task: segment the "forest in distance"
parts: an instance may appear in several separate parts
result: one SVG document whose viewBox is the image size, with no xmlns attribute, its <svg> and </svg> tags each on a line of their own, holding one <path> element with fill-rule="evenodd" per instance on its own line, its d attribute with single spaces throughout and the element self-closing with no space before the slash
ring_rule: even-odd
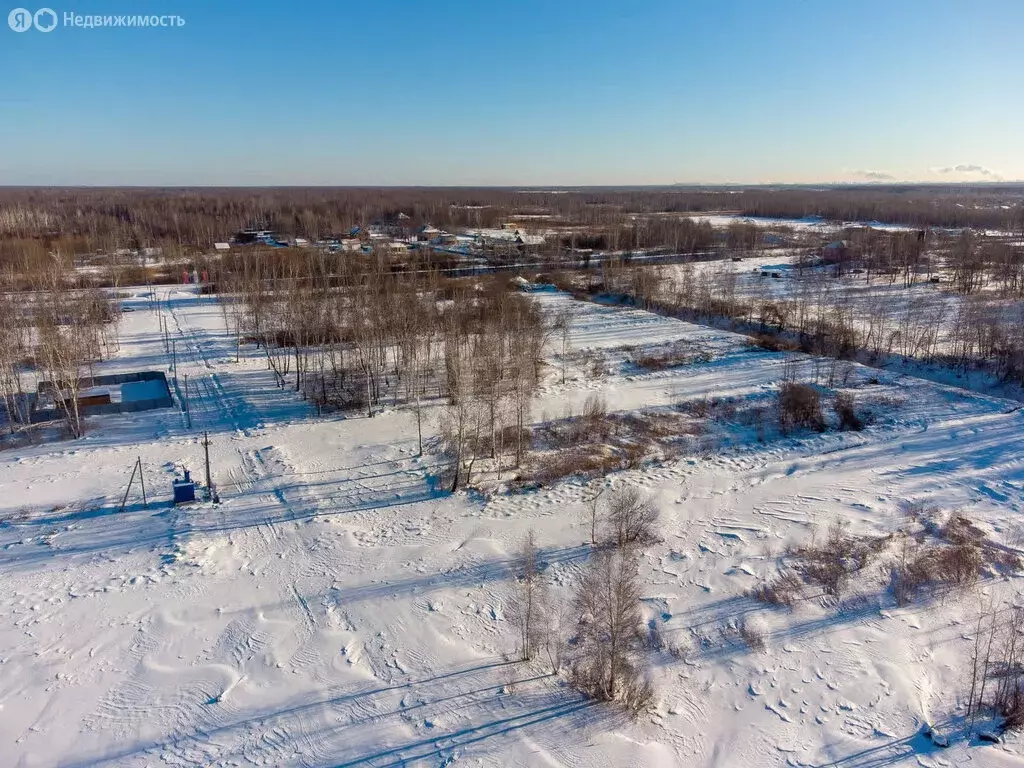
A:
<svg viewBox="0 0 1024 768">
<path fill-rule="evenodd" d="M 28 240 L 73 250 L 91 250 L 134 245 L 171 245 L 187 250 L 202 250 L 253 224 L 313 240 L 346 232 L 353 226 L 405 214 L 412 225 L 427 223 L 444 228 L 497 226 L 510 218 L 525 217 L 536 225 L 550 224 L 614 228 L 647 221 L 646 246 L 672 244 L 669 230 L 660 231 L 653 220 L 669 214 L 703 214 L 726 212 L 747 216 L 798 219 L 811 216 L 836 221 L 873 221 L 923 228 L 966 228 L 1024 232 L 1024 184 L 978 184 L 974 185 L 889 185 L 790 187 L 705 187 L 567 188 L 563 189 L 378 187 L 162 188 L 0 188 L 0 248 Z"/>
</svg>

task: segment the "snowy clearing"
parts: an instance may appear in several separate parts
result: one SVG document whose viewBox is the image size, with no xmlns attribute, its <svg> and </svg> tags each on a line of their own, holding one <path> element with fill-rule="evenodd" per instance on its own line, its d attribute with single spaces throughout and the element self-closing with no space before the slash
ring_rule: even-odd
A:
<svg viewBox="0 0 1024 768">
<path fill-rule="evenodd" d="M 608 483 L 638 485 L 658 501 L 662 541 L 644 550 L 644 617 L 664 648 L 651 654 L 657 703 L 633 722 L 616 708 L 585 700 L 542 666 L 508 662 L 515 641 L 505 616 L 511 560 L 526 530 L 535 529 L 546 581 L 567 597 L 590 552 L 581 520 L 585 487 L 571 480 L 522 494 L 445 494 L 436 489 L 434 459 L 416 456 L 416 422 L 409 409 L 387 410 L 373 418 L 315 418 L 309 405 L 276 384 L 259 351 L 243 348 L 239 362 L 217 301 L 180 290 L 161 309 L 176 335 L 178 376 L 189 375 L 192 429 L 177 409 L 91 419 L 87 437 L 0 452 L 0 763 L 17 766 L 254 765 L 351 766 L 419 765 L 740 766 L 1024 765 L 1024 746 L 1017 736 L 995 745 L 957 740 L 965 664 L 980 603 L 1013 596 L 1020 582 L 992 578 L 945 599 L 898 608 L 880 589 L 848 595 L 838 607 L 807 599 L 791 610 L 767 607 L 744 594 L 774 571 L 778 553 L 841 520 L 858 534 L 887 534 L 901 526 L 908 500 L 966 514 L 1000 544 L 1020 551 L 1024 497 L 1024 414 L 1018 403 L 854 365 L 846 385 L 879 408 L 875 423 L 861 432 L 805 433 L 758 442 L 741 435 L 719 449 L 613 474 Z M 578 412 L 590 393 L 602 393 L 610 410 L 624 411 L 716 397 L 757 398 L 773 393 L 793 362 L 810 372 L 815 361 L 751 348 L 745 338 L 632 309 L 575 302 L 563 293 L 539 292 L 535 299 L 552 312 L 573 308 L 569 352 L 602 351 L 608 371 L 594 379 L 570 361 L 562 384 L 560 350 L 550 350 L 551 366 L 533 412 L 535 421 Z M 157 317 L 138 288 L 120 329 L 121 354 L 101 372 L 168 369 Z M 170 507 L 170 480 L 180 464 L 201 475 L 201 431 L 207 430 L 222 504 Z M 631 348 L 684 340 L 708 349 L 712 359 L 655 371 L 640 370 L 629 362 Z M 124 512 L 117 512 L 137 456 L 145 466 L 149 506 L 133 491 Z M 759 629 L 763 651 L 736 641 L 737 621 Z M 948 750 L 922 735 L 933 724 L 952 735 Z"/>
</svg>

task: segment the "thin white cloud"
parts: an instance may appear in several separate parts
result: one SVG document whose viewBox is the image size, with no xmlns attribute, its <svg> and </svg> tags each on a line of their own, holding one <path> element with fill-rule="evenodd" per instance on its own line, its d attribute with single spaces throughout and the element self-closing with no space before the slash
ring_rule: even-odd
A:
<svg viewBox="0 0 1024 768">
<path fill-rule="evenodd" d="M 876 170 L 853 170 L 852 175 L 872 181 L 891 181 L 896 179 L 895 176 L 887 172 Z"/>
<path fill-rule="evenodd" d="M 995 179 L 1003 178 L 998 173 L 993 170 L 983 166 L 974 164 L 957 164 L 959 165 L 942 167 L 931 169 L 935 172 L 941 174 L 950 174 L 954 173 L 963 174 L 975 174 Z"/>
</svg>

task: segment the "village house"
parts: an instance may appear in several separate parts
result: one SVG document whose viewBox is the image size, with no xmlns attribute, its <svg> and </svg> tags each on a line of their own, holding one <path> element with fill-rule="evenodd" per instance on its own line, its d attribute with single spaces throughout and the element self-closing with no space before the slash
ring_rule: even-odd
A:
<svg viewBox="0 0 1024 768">
<path fill-rule="evenodd" d="M 416 239 L 421 242 L 430 242 L 441 236 L 442 232 L 441 230 L 428 224 L 421 227 L 417 232 Z"/>
</svg>

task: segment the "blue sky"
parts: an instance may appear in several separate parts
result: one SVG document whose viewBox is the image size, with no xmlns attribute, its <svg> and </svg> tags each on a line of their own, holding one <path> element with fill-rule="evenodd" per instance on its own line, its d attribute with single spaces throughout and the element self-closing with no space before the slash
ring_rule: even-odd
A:
<svg viewBox="0 0 1024 768">
<path fill-rule="evenodd" d="M 57 14 L 176 14 L 186 19 L 184 28 L 88 29 L 60 27 L 49 33 L 0 31 L 0 184 L 401 184 L 504 185 L 807 182 L 884 179 L 911 180 L 1024 179 L 1024 3 L 1019 0 L 771 0 L 587 2 L 319 1 L 138 0 L 127 2 L 49 0 Z"/>
</svg>

